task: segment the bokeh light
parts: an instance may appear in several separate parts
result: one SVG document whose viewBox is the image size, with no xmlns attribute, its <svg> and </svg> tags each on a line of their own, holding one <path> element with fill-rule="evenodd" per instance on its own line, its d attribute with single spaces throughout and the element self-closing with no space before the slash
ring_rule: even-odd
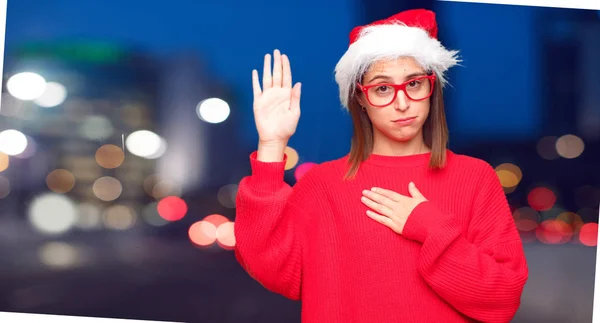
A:
<svg viewBox="0 0 600 323">
<path fill-rule="evenodd" d="M 106 144 L 97 149 L 95 156 L 95 161 L 102 167 L 108 169 L 113 169 L 119 167 L 124 161 L 124 153 L 122 148 L 118 146 L 110 144 Z"/>
<path fill-rule="evenodd" d="M 204 247 L 208 246 L 212 244 L 216 241 L 217 235 L 217 227 L 213 224 L 209 222 L 205 221 L 198 221 L 191 225 L 188 231 L 188 235 L 191 242 L 198 246 Z"/>
<path fill-rule="evenodd" d="M 47 82 L 44 91 L 39 97 L 33 100 L 37 105 L 43 107 L 48 108 L 57 106 L 63 103 L 67 96 L 67 92 L 66 88 L 62 84 L 55 82 Z"/>
<path fill-rule="evenodd" d="M 536 235 L 539 241 L 546 244 L 563 244 L 567 242 L 571 239 L 573 235 L 573 231 L 571 227 L 567 224 L 565 222 L 551 219 L 543 221 L 536 230 Z"/>
<path fill-rule="evenodd" d="M 230 109 L 229 104 L 225 101 L 221 99 L 217 98 L 210 98 L 200 102 L 197 106 L 196 109 L 197 114 L 200 119 L 208 123 L 214 123 L 212 124 L 220 123 L 224 121 L 228 118 L 230 113 Z"/>
<path fill-rule="evenodd" d="M 162 179 L 156 182 L 153 186 L 151 192 L 151 196 L 158 200 L 159 200 L 168 196 L 181 196 L 182 191 L 180 186 L 175 184 L 173 181 Z"/>
<path fill-rule="evenodd" d="M 548 136 L 540 139 L 538 143 L 536 148 L 538 153 L 543 159 L 550 160 L 554 160 L 560 157 L 559 156 L 556 150 L 556 142 L 558 138 L 554 136 Z"/>
<path fill-rule="evenodd" d="M 296 179 L 296 181 L 299 181 L 301 177 L 302 177 L 313 167 L 317 165 L 316 163 L 310 162 L 305 162 L 297 167 L 294 173 L 294 175 Z"/>
<path fill-rule="evenodd" d="M 7 80 L 6 87 L 8 92 L 14 97 L 21 100 L 33 100 L 39 97 L 44 93 L 46 86 L 46 80 L 40 75 L 35 73 L 29 72 L 23 72 L 14 75 Z"/>
<path fill-rule="evenodd" d="M 582 226 L 579 232 L 579 239 L 582 244 L 588 246 L 593 247 L 597 246 L 598 234 L 598 223 L 590 222 L 592 223 L 587 223 Z"/>
<path fill-rule="evenodd" d="M 38 231 L 45 234 L 56 235 L 64 233 L 68 231 L 73 227 L 77 220 L 77 209 L 72 200 L 64 195 L 55 193 L 44 193 L 33 200 L 29 206 L 28 213 L 28 219 L 32 226 Z"/>
<path fill-rule="evenodd" d="M 142 213 L 142 217 L 144 221 L 150 225 L 157 227 L 163 226 L 169 223 L 171 221 L 168 221 L 161 217 L 158 212 L 158 202 L 151 202 L 143 208 Z"/>
<path fill-rule="evenodd" d="M 556 151 L 561 157 L 570 159 L 580 157 L 578 156 L 582 154 L 585 147 L 582 139 L 574 135 L 565 135 L 561 137 L 556 141 Z"/>
<path fill-rule="evenodd" d="M 99 178 L 94 182 L 92 189 L 95 196 L 99 199 L 106 202 L 113 201 L 117 199 L 121 195 L 122 191 L 122 186 L 121 182 L 117 179 L 113 177 L 107 176 Z"/>
<path fill-rule="evenodd" d="M 511 193 L 515 190 L 517 186 L 520 182 L 522 178 L 522 172 L 520 168 L 516 165 L 509 163 L 504 163 L 497 166 L 495 170 L 502 186 L 506 194 Z"/>
<path fill-rule="evenodd" d="M 297 164 L 299 160 L 299 156 L 296 150 L 288 146 L 285 150 L 285 155 L 286 153 L 287 158 L 285 166 L 285 170 L 289 170 L 295 167 Z"/>
<path fill-rule="evenodd" d="M 27 143 L 24 151 L 18 154 L 14 155 L 14 157 L 21 159 L 27 159 L 32 157 L 36 155 L 37 150 L 37 146 L 36 142 L 32 137 L 25 135 Z"/>
<path fill-rule="evenodd" d="M 27 146 L 27 138 L 24 134 L 17 130 L 12 129 L 8 129 L 0 132 L 0 152 L 12 156 L 20 154 L 24 152 Z"/>
<path fill-rule="evenodd" d="M 572 228 L 574 233 L 578 233 L 584 224 L 583 220 L 581 218 L 578 214 L 571 212 L 564 212 L 559 215 L 558 215 L 556 219 L 563 222 L 567 224 Z"/>
<path fill-rule="evenodd" d="M 78 216 L 75 225 L 78 229 L 87 230 L 91 230 L 100 228 L 102 211 L 99 206 L 88 202 L 85 202 L 78 205 Z"/>
<path fill-rule="evenodd" d="M 207 216 L 202 220 L 211 223 L 217 227 L 219 227 L 221 224 L 229 222 L 229 219 L 226 217 L 222 215 L 218 214 L 212 214 Z"/>
<path fill-rule="evenodd" d="M 540 211 L 548 210 L 553 207 L 556 201 L 557 197 L 553 191 L 545 187 L 536 187 L 530 191 L 527 197 L 529 205 L 535 210 Z"/>
<path fill-rule="evenodd" d="M 515 221 L 515 224 L 518 230 L 524 232 L 528 232 L 534 230 L 538 227 L 540 220 L 540 215 L 537 211 L 532 208 L 528 207 L 521 207 L 513 211 L 513 217 Z"/>
<path fill-rule="evenodd" d="M 159 201 L 157 207 L 158 214 L 164 219 L 171 222 L 180 220 L 186 215 L 188 208 L 186 202 L 182 199 L 176 196 L 169 196 Z"/>
<path fill-rule="evenodd" d="M 73 174 L 69 171 L 64 169 L 55 169 L 48 174 L 46 178 L 46 184 L 50 190 L 56 193 L 66 193 L 72 190 L 75 184 L 75 178 Z"/>
<path fill-rule="evenodd" d="M 217 241 L 222 248 L 230 250 L 235 247 L 234 222 L 226 222 L 221 224 L 217 228 L 216 233 L 216 237 Z"/>
<path fill-rule="evenodd" d="M 7 170 L 10 164 L 10 160 L 8 155 L 4 153 L 0 152 L 0 172 Z"/>
<path fill-rule="evenodd" d="M 164 146 L 166 143 L 160 136 L 155 133 L 148 130 L 139 130 L 130 134 L 127 138 L 125 142 L 128 151 L 137 156 L 148 159 L 152 159 L 160 157 L 159 153 L 164 150 L 167 150 Z"/>
<path fill-rule="evenodd" d="M 102 219 L 106 228 L 114 230 L 126 230 L 131 228 L 136 222 L 136 214 L 134 210 L 130 207 L 123 205 L 113 205 L 106 209 L 103 215 Z"/>
<path fill-rule="evenodd" d="M 218 192 L 217 197 L 218 200 L 221 205 L 227 208 L 235 208 L 236 206 L 236 200 L 238 188 L 238 184 L 229 184 L 220 188 Z"/>
<path fill-rule="evenodd" d="M 556 142 L 556 150 L 559 155 L 564 158 L 571 159 L 575 158 L 579 156 L 583 153 L 585 145 L 582 139 L 574 135 L 569 134 L 560 137 Z"/>
<path fill-rule="evenodd" d="M 78 249 L 66 243 L 62 242 L 48 242 L 41 246 L 38 251 L 39 257 L 41 262 L 47 266 L 54 269 L 66 269 L 75 266 L 80 258 L 80 254 Z"/>
<path fill-rule="evenodd" d="M 83 137 L 90 140 L 98 141 L 102 141 L 107 139 L 112 136 L 114 132 L 114 128 L 112 122 L 107 117 L 99 115 L 92 115 L 88 116 L 82 117 L 83 120 L 80 124 L 79 129 L 79 134 Z"/>
</svg>

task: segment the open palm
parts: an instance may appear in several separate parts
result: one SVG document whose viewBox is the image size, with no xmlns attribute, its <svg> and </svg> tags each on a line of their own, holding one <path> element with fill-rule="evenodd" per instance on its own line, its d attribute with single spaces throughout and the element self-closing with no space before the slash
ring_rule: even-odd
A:
<svg viewBox="0 0 600 323">
<path fill-rule="evenodd" d="M 271 72 L 271 55 L 265 55 L 264 62 L 262 83 L 262 90 L 259 80 L 258 71 L 253 69 L 252 76 L 254 99 L 253 105 L 255 121 L 260 142 L 278 142 L 287 141 L 295 133 L 300 115 L 300 105 L 301 83 L 296 83 L 292 88 L 292 79 L 291 68 L 289 58 L 285 55 L 281 55 L 279 51 L 275 50 L 273 56 L 273 69 Z"/>
</svg>

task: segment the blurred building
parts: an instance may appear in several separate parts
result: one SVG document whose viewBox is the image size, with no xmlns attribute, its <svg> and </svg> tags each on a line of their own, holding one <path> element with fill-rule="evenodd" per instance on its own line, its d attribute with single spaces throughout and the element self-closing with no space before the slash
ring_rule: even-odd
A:
<svg viewBox="0 0 600 323">
<path fill-rule="evenodd" d="M 19 204 L 21 212 L 30 211 L 40 194 L 55 193 L 51 197 L 66 196 L 76 210 L 70 220 L 76 226 L 85 229 L 103 227 L 120 230 L 133 227 L 143 205 L 161 192 L 152 192 L 155 184 L 148 180 L 155 170 L 156 159 L 164 147 L 152 148 L 158 144 L 151 142 L 154 137 L 132 140 L 130 134 L 140 130 L 151 132 L 156 128 L 155 116 L 157 76 L 154 62 L 133 50 L 108 43 L 80 41 L 67 41 L 50 43 L 28 43 L 6 54 L 6 59 L 0 123 L 2 129 L 13 129 L 27 137 L 25 151 L 8 157 L 10 164 L 2 175 L 10 184 L 10 193 L 4 199 Z M 64 223 L 62 229 L 72 228 L 69 224 Z M 52 200 L 43 199 L 49 207 Z M 43 225 L 43 220 L 38 220 L 37 225 Z M 16 152 L 20 147 L 12 147 Z"/>
</svg>

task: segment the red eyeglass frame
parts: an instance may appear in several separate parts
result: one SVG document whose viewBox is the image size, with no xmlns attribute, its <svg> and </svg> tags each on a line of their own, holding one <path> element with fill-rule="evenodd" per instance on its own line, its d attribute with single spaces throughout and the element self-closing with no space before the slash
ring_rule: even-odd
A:
<svg viewBox="0 0 600 323">
<path fill-rule="evenodd" d="M 430 97 L 433 93 L 435 84 L 436 76 L 435 74 L 430 74 L 432 75 L 419 76 L 406 81 L 406 82 L 400 84 L 382 83 L 368 85 L 364 86 L 358 82 L 357 84 L 358 88 L 364 93 L 367 100 L 372 106 L 377 107 L 383 107 L 387 106 L 391 104 L 396 100 L 398 92 L 402 90 L 406 96 L 408 98 L 413 101 L 421 101 L 426 99 Z M 379 86 L 386 86 L 390 87 L 394 89 L 394 96 L 390 103 L 383 105 L 375 105 L 369 100 L 368 90 L 374 87 L 378 87 Z M 430 80 L 431 85 L 431 89 L 429 94 L 425 97 L 417 100 L 412 98 L 406 91 L 406 87 L 410 82 L 426 79 Z"/>
</svg>

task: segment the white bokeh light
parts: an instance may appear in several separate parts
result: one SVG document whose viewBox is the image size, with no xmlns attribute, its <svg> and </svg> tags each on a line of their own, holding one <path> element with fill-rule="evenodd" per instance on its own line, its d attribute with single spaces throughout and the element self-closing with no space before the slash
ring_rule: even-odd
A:
<svg viewBox="0 0 600 323">
<path fill-rule="evenodd" d="M 29 72 L 23 72 L 14 75 L 7 80 L 6 86 L 9 93 L 14 97 L 21 100 L 33 100 L 39 97 L 44 93 L 46 86 L 46 80 L 40 75 L 35 73 Z"/>
<path fill-rule="evenodd" d="M 66 88 L 62 84 L 54 82 L 48 82 L 42 95 L 33 100 L 39 106 L 48 108 L 57 106 L 63 103 L 67 96 L 67 92 Z"/>
<path fill-rule="evenodd" d="M 101 141 L 105 140 L 109 137 L 114 134 L 114 128 L 111 120 L 104 116 L 100 115 L 94 115 L 90 116 L 87 116 L 79 126 L 78 130 L 81 135 L 82 136 L 88 139 L 97 141 Z"/>
<path fill-rule="evenodd" d="M 128 151 L 135 155 L 143 158 L 152 159 L 157 158 L 158 155 L 161 155 L 161 151 L 166 149 L 164 140 L 160 136 L 153 132 L 146 130 L 139 130 L 130 134 L 127 138 L 125 142 L 126 147 Z"/>
<path fill-rule="evenodd" d="M 35 229 L 45 234 L 56 235 L 64 233 L 70 230 L 77 221 L 77 207 L 69 198 L 64 195 L 55 193 L 46 193 L 34 199 L 28 210 L 28 219 Z"/>
<path fill-rule="evenodd" d="M 13 156 L 18 155 L 22 153 L 26 150 L 28 142 L 27 138 L 24 134 L 17 130 L 12 129 L 8 129 L 0 132 L 0 151 L 8 155 Z"/>
<path fill-rule="evenodd" d="M 210 123 L 220 123 L 224 121 L 228 118 L 230 113 L 230 109 L 229 104 L 225 101 L 221 99 L 217 98 L 210 98 L 200 102 L 197 106 L 196 111 L 198 116 L 204 121 Z"/>
</svg>

